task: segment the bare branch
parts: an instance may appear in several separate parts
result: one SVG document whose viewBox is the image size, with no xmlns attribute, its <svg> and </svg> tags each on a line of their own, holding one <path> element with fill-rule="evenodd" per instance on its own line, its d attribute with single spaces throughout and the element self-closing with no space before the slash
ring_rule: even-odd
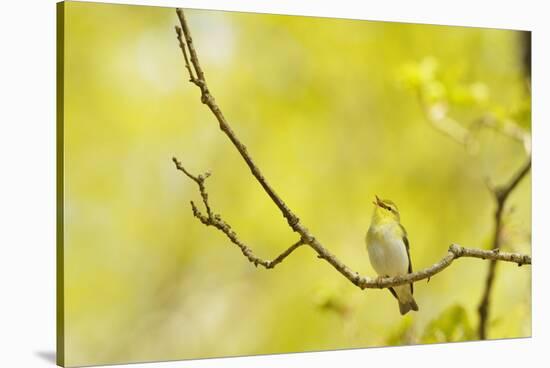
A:
<svg viewBox="0 0 550 368">
<path fill-rule="evenodd" d="M 178 8 L 176 11 L 182 28 L 185 36 L 185 42 L 188 48 L 191 57 L 191 61 L 195 70 L 198 79 L 203 82 L 206 83 L 205 77 L 203 72 L 200 66 L 199 62 L 192 40 L 191 34 L 189 29 L 182 9 Z"/>
<path fill-rule="evenodd" d="M 198 86 L 201 92 L 201 102 L 209 108 L 218 121 L 220 128 L 230 140 L 245 161 L 251 172 L 267 194 L 279 209 L 293 231 L 300 235 L 300 239 L 272 261 L 263 260 L 255 256 L 247 245 L 238 239 L 237 235 L 225 221 L 217 214 L 211 212 L 204 183 L 206 176 L 195 176 L 191 174 L 174 158 L 173 160 L 177 168 L 198 184 L 200 193 L 207 211 L 207 215 L 202 214 L 192 201 L 191 204 L 193 213 L 205 226 L 213 226 L 225 234 L 241 251 L 249 261 L 255 265 L 261 265 L 268 269 L 276 266 L 301 245 L 306 244 L 316 252 L 318 257 L 326 261 L 351 282 L 362 289 L 369 288 L 384 288 L 406 284 L 430 278 L 449 266 L 456 259 L 462 257 L 469 257 L 511 262 L 521 265 L 531 263 L 531 257 L 527 255 L 488 251 L 478 249 L 464 248 L 457 245 L 451 245 L 447 254 L 441 261 L 423 270 L 400 276 L 374 279 L 361 276 L 343 263 L 318 241 L 301 222 L 266 180 L 262 173 L 249 154 L 247 148 L 237 137 L 229 125 L 209 90 L 194 47 L 191 35 L 182 10 L 177 8 L 177 14 L 180 22 L 181 28 L 176 27 L 179 42 L 185 59 L 191 82 Z M 190 60 L 186 55 L 189 50 Z"/>
<path fill-rule="evenodd" d="M 480 258 L 486 260 L 511 262 L 520 265 L 531 264 L 531 256 L 520 254 L 470 248 L 465 248 L 455 244 L 451 245 L 446 256 L 441 260 L 433 265 L 422 270 L 402 276 L 379 278 L 375 279 L 361 276 L 347 267 L 334 256 L 322 248 L 318 248 L 317 241 L 313 238 L 299 240 L 271 261 L 261 259 L 254 255 L 250 248 L 238 239 L 236 232 L 231 229 L 230 225 L 221 218 L 219 214 L 205 216 L 198 209 L 195 204 L 191 202 L 193 213 L 205 226 L 213 226 L 225 234 L 233 243 L 239 247 L 246 258 L 256 266 L 261 265 L 268 269 L 274 268 L 296 249 L 306 243 L 318 252 L 318 257 L 324 259 L 332 265 L 349 280 L 361 289 L 370 288 L 384 288 L 396 286 L 431 278 L 446 268 L 455 260 L 462 257 Z M 175 157 L 173 160 L 178 170 L 182 171 L 189 178 L 197 183 L 206 208 L 210 208 L 204 183 L 205 179 L 202 175 L 196 176 L 189 173 Z"/>
<path fill-rule="evenodd" d="M 385 288 L 407 284 L 425 279 L 429 279 L 442 271 L 449 266 L 455 260 L 462 257 L 468 257 L 496 261 L 501 261 L 517 263 L 519 267 L 526 264 L 531 264 L 531 256 L 515 253 L 502 252 L 462 247 L 453 243 L 449 248 L 447 255 L 438 262 L 431 266 L 419 271 L 402 276 L 381 278 L 376 279 L 362 278 L 358 286 L 365 288 Z"/>
<path fill-rule="evenodd" d="M 218 121 L 220 129 L 226 134 L 243 158 L 254 176 L 269 196 L 278 207 L 293 229 L 299 233 L 304 237 L 305 231 L 300 232 L 293 225 L 298 224 L 299 219 L 295 216 L 281 198 L 275 192 L 265 179 L 259 168 L 254 162 L 248 153 L 245 145 L 238 139 L 226 120 L 220 109 L 208 89 L 204 75 L 199 63 L 198 58 L 193 43 L 190 31 L 185 19 L 182 9 L 177 9 L 177 14 L 184 33 L 186 44 L 191 56 L 191 61 L 198 78 L 196 85 L 201 89 L 201 101 L 208 106 Z"/>
<path fill-rule="evenodd" d="M 530 156 L 529 156 L 524 164 L 520 168 L 513 176 L 505 186 L 494 188 L 494 193 L 495 197 L 498 201 L 503 202 L 507 199 L 509 195 L 517 186 L 520 182 L 527 174 L 531 168 L 531 164 L 532 160 Z"/>
<path fill-rule="evenodd" d="M 212 218 L 212 213 L 210 207 L 208 203 L 208 194 L 206 191 L 204 181 L 211 175 L 210 172 L 206 172 L 204 175 L 194 176 L 187 171 L 175 157 L 173 157 L 173 161 L 175 164 L 177 169 L 183 172 L 187 176 L 198 184 L 201 196 L 207 212 L 209 218 Z M 191 202 L 193 206 L 195 205 Z"/>
<path fill-rule="evenodd" d="M 195 84 L 197 84 L 197 79 L 194 74 L 191 67 L 186 49 L 186 46 L 182 38 L 182 31 L 180 27 L 176 26 L 175 28 L 180 48 L 184 57 L 185 62 L 185 66 L 188 71 L 190 78 L 189 80 Z"/>
<path fill-rule="evenodd" d="M 203 215 L 192 200 L 191 205 L 194 216 L 200 220 L 205 226 L 213 226 L 225 234 L 231 242 L 238 246 L 245 257 L 256 266 L 261 265 L 269 269 L 273 268 L 282 261 L 296 249 L 305 243 L 301 239 L 292 245 L 273 260 L 264 260 L 254 255 L 250 248 L 238 239 L 236 232 L 232 230 L 231 226 L 221 218 L 220 214 L 213 214 L 208 199 L 208 193 L 206 192 L 205 181 L 210 175 L 210 173 L 202 175 L 195 176 L 185 169 L 183 165 L 174 157 L 173 161 L 177 169 L 181 171 L 198 185 L 201 196 L 205 207 L 207 211 L 207 215 Z"/>
<path fill-rule="evenodd" d="M 499 261 L 503 261 L 515 263 L 519 266 L 526 265 L 531 265 L 531 256 L 517 253 L 502 252 L 497 249 L 490 250 L 486 250 L 470 248 L 466 248 L 460 247 L 456 245 L 451 245 L 451 251 L 458 257 L 467 257 L 478 258 L 486 260 Z"/>
</svg>

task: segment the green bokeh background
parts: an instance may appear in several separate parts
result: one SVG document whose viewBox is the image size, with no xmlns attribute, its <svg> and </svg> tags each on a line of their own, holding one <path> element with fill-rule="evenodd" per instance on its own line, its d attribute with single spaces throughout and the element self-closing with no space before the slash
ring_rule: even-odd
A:
<svg viewBox="0 0 550 368">
<path fill-rule="evenodd" d="M 65 356 L 67 365 L 97 364 L 289 352 L 467 340 L 476 338 L 477 313 L 488 262 L 463 258 L 427 282 L 416 283 L 415 295 L 421 310 L 401 318 L 396 302 L 386 290 L 359 290 L 305 246 L 272 271 L 253 267 L 221 233 L 203 226 L 192 215 L 188 200 L 200 200 L 195 184 L 175 170 L 170 157 L 177 156 L 192 173 L 213 172 L 208 182 L 211 204 L 261 258 L 272 258 L 297 239 L 278 211 L 260 187 L 233 146 L 219 130 L 212 114 L 200 102 L 198 89 L 189 83 L 174 29 L 177 19 L 174 9 L 70 2 L 65 4 L 64 167 Z M 483 83 L 487 104 L 457 104 L 451 111 L 460 121 L 471 121 L 490 107 L 504 111 L 522 102 L 526 95 L 518 33 L 513 31 L 319 18 L 189 10 L 186 14 L 210 89 L 230 123 L 273 186 L 317 238 L 352 269 L 374 277 L 364 245 L 375 193 L 398 203 L 403 224 L 408 230 L 414 267 L 419 270 L 441 259 L 451 242 L 479 248 L 490 248 L 494 205 L 483 179 L 486 174 L 498 183 L 506 181 L 523 161 L 524 151 L 519 143 L 485 129 L 479 136 L 481 149 L 475 157 L 429 125 L 406 76 L 412 65 L 438 62 L 440 77 L 455 85 Z M 498 266 L 489 329 L 489 338 L 531 336 L 531 268 L 502 263 Z M 529 175 L 512 195 L 506 221 L 504 250 L 530 253 L 531 179 Z"/>
</svg>

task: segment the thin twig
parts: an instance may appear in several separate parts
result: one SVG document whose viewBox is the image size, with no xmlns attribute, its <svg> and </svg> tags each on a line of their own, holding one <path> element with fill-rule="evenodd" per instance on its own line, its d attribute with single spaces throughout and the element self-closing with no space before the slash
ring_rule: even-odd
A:
<svg viewBox="0 0 550 368">
<path fill-rule="evenodd" d="M 432 127 L 445 135 L 457 143 L 463 146 L 471 153 L 477 153 L 479 150 L 479 143 L 475 138 L 473 132 L 474 128 L 483 127 L 489 128 L 522 144 L 525 151 L 529 156 L 531 152 L 531 135 L 515 122 L 509 119 L 500 122 L 492 114 L 487 114 L 473 121 L 471 130 L 467 128 L 457 120 L 451 117 L 448 112 L 449 109 L 447 104 L 443 102 L 431 103 L 428 102 L 420 89 L 417 94 L 421 108 L 426 120 L 432 125 Z"/>
<path fill-rule="evenodd" d="M 522 144 L 524 149 L 527 154 L 531 154 L 532 145 L 531 138 L 531 134 L 520 126 L 518 123 L 510 119 L 499 122 L 496 117 L 490 114 L 487 114 L 474 122 L 473 126 L 479 126 L 489 128 L 512 139 L 517 141 Z"/>
<path fill-rule="evenodd" d="M 198 185 L 199 189 L 207 214 L 206 216 L 199 210 L 193 201 L 190 202 L 194 216 L 200 220 L 205 226 L 213 226 L 225 234 L 231 242 L 238 246 L 247 259 L 256 266 L 261 265 L 269 269 L 273 268 L 280 263 L 297 248 L 305 243 L 300 239 L 273 260 L 264 260 L 254 255 L 250 248 L 238 239 L 236 232 L 232 230 L 231 226 L 221 218 L 220 214 L 214 214 L 211 209 L 208 199 L 208 193 L 206 192 L 205 181 L 210 175 L 210 173 L 196 176 L 187 171 L 183 165 L 174 156 L 173 161 L 177 169 L 181 171 Z"/>
<path fill-rule="evenodd" d="M 197 79 L 194 75 L 192 70 L 190 66 L 188 55 L 187 53 L 185 44 L 182 38 L 182 31 L 180 27 L 176 26 L 175 28 L 180 48 L 184 57 L 185 62 L 185 66 L 190 76 L 189 82 L 190 81 L 196 84 Z"/>
<path fill-rule="evenodd" d="M 205 180 L 211 175 L 210 172 L 206 172 L 204 175 L 194 176 L 187 171 L 174 156 L 173 161 L 175 164 L 177 169 L 183 172 L 187 176 L 198 184 L 201 196 L 207 212 L 208 216 L 212 218 L 212 213 L 210 207 L 208 203 L 208 194 L 205 188 Z"/>
<path fill-rule="evenodd" d="M 458 121 L 448 116 L 448 107 L 445 103 L 441 102 L 431 104 L 427 102 L 427 100 L 420 88 L 417 92 L 417 96 L 425 118 L 432 126 L 432 127 L 448 137 L 471 151 L 476 152 L 478 147 L 476 142 L 472 139 L 472 135 L 470 131 L 464 127 Z"/>
<path fill-rule="evenodd" d="M 513 176 L 507 184 L 502 187 L 496 188 L 494 192 L 496 199 L 500 202 L 505 202 L 509 195 L 517 186 L 520 182 L 527 174 L 531 168 L 531 164 L 532 160 L 530 156 L 529 156 L 524 164 L 520 168 Z"/>
</svg>

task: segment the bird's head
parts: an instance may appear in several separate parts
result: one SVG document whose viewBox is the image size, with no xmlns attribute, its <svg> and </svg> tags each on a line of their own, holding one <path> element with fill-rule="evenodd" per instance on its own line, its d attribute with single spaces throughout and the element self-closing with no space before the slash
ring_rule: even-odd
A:
<svg viewBox="0 0 550 368">
<path fill-rule="evenodd" d="M 399 212 L 395 203 L 389 200 L 385 199 L 381 199 L 377 196 L 375 196 L 375 200 L 373 202 L 374 206 L 373 223 L 386 222 L 391 222 L 393 221 L 400 222 L 400 217 Z"/>
</svg>

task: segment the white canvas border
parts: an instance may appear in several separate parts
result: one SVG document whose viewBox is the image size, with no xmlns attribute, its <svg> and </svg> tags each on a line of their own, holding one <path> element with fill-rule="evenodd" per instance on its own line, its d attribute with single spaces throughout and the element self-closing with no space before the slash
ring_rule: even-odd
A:
<svg viewBox="0 0 550 368">
<path fill-rule="evenodd" d="M 54 365 L 48 358 L 55 349 L 55 0 L 28 0 L 3 3 L 1 29 L 1 64 L 0 153 L 2 179 L 0 183 L 0 228 L 2 296 L 0 306 L 0 362 L 7 367 L 50 367 Z M 118 3 L 289 14 L 504 28 L 533 30 L 533 102 L 534 106 L 533 165 L 533 338 L 527 339 L 323 352 L 132 365 L 136 367 L 290 367 L 314 366 L 319 367 L 342 365 L 349 367 L 382 366 L 462 367 L 466 365 L 512 367 L 523 365 L 544 365 L 545 348 L 550 343 L 548 328 L 550 322 L 546 312 L 550 307 L 545 281 L 550 279 L 545 263 L 549 260 L 550 239 L 544 230 L 549 221 L 545 209 L 550 207 L 548 191 L 550 187 L 548 169 L 550 128 L 549 95 L 549 31 L 545 3 L 541 1 L 514 1 L 478 0 L 444 1 L 430 0 L 402 1 L 302 1 L 200 0 L 114 1 Z"/>
</svg>

